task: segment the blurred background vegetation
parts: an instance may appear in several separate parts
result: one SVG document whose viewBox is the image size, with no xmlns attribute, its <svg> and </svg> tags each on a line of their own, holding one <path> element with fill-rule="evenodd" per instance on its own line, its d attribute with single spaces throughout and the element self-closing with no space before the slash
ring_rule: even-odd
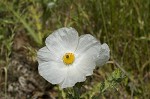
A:
<svg viewBox="0 0 150 99">
<path fill-rule="evenodd" d="M 36 58 L 36 53 L 38 49 L 44 46 L 44 42 L 46 37 L 55 30 L 64 26 L 69 27 L 74 27 L 81 35 L 86 33 L 91 34 L 101 41 L 101 43 L 107 43 L 111 50 L 111 57 L 109 62 L 104 66 L 100 68 L 96 68 L 93 75 L 87 78 L 82 87 L 80 91 L 80 98 L 87 99 L 91 98 L 96 99 L 102 98 L 103 99 L 150 99 L 150 0 L 0 0 L 0 98 L 3 99 L 5 96 L 9 99 L 42 99 L 61 98 L 65 98 L 69 97 L 70 90 L 61 90 L 57 85 L 52 85 L 39 76 L 37 69 L 38 65 Z M 117 78 L 115 82 L 118 82 L 117 85 L 113 83 L 113 87 L 107 86 L 109 85 L 108 81 L 112 81 L 111 74 L 113 78 L 114 73 Z M 125 78 L 121 76 L 120 71 L 118 76 L 112 71 L 116 70 L 117 72 L 117 68 L 126 76 Z"/>
</svg>

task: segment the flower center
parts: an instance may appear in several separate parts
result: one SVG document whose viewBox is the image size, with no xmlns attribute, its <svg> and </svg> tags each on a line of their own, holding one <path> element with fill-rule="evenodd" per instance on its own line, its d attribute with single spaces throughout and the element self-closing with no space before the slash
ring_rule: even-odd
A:
<svg viewBox="0 0 150 99">
<path fill-rule="evenodd" d="M 66 53 L 63 57 L 63 62 L 68 65 L 73 63 L 75 59 L 75 57 L 73 53 Z"/>
</svg>

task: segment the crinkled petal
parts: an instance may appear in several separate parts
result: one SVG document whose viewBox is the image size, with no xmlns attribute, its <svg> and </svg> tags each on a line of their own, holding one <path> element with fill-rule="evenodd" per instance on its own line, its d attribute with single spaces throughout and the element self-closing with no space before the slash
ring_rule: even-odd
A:
<svg viewBox="0 0 150 99">
<path fill-rule="evenodd" d="M 61 63 L 53 61 L 48 61 L 50 62 L 44 62 L 40 64 L 39 63 L 38 71 L 39 69 L 39 74 L 49 82 L 53 84 L 59 84 L 63 82 L 66 76 L 66 69 L 63 63 Z"/>
<path fill-rule="evenodd" d="M 49 50 L 46 46 L 40 49 L 39 50 L 37 54 L 37 56 L 39 64 L 43 62 L 53 61 L 57 61 L 58 62 L 59 61 L 60 63 L 60 60 L 55 54 L 50 51 Z"/>
<path fill-rule="evenodd" d="M 82 82 L 86 80 L 86 77 L 82 74 L 84 73 L 79 72 L 76 67 L 77 66 L 72 66 L 74 65 L 70 66 L 66 68 L 67 70 L 67 74 L 64 81 L 60 84 L 61 88 L 72 87 L 78 82 Z"/>
<path fill-rule="evenodd" d="M 77 59 L 75 64 L 74 64 L 79 72 L 82 73 L 84 74 L 82 75 L 88 76 L 93 74 L 93 70 L 95 69 L 96 65 L 95 61 L 92 57 L 87 54 L 83 54 L 82 56 Z"/>
<path fill-rule="evenodd" d="M 97 65 L 100 66 L 104 65 L 109 59 L 110 57 L 110 50 L 107 44 L 105 42 L 103 45 L 102 43 L 100 50 L 97 62 Z"/>
<path fill-rule="evenodd" d="M 99 54 L 100 49 L 99 51 L 101 45 L 99 41 L 91 35 L 89 34 L 85 34 L 87 35 L 82 35 L 79 39 L 79 43 L 75 52 L 76 56 L 79 57 L 84 54 L 88 54 L 88 56 L 90 56 L 95 60 L 97 60 L 97 58 Z"/>
<path fill-rule="evenodd" d="M 76 49 L 78 42 L 78 34 L 76 30 L 70 27 L 71 28 L 69 28 L 63 27 L 65 28 L 61 28 L 55 31 L 45 39 L 47 40 L 45 41 L 46 45 L 51 52 L 54 53 L 55 53 L 56 56 L 61 57 L 67 52 L 72 52 Z"/>
</svg>

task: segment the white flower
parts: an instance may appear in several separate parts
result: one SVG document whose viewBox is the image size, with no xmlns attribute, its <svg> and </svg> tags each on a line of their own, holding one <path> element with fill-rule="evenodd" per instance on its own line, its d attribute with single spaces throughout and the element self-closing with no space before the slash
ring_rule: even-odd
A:
<svg viewBox="0 0 150 99">
<path fill-rule="evenodd" d="M 71 87 L 73 86 L 78 82 L 82 82 L 86 80 L 86 76 L 92 75 L 93 73 L 93 69 L 95 68 L 96 64 L 101 65 L 105 64 L 108 60 L 110 56 L 108 44 L 103 44 L 101 45 L 99 41 L 91 35 L 90 34 L 86 34 L 79 37 L 77 31 L 71 27 L 69 28 L 64 27 L 57 30 L 47 37 L 45 42 L 46 44 L 46 46 L 42 48 L 38 51 L 38 60 L 39 64 L 38 71 L 39 69 L 39 74 L 49 82 L 53 84 L 58 84 L 62 87 L 61 88 Z"/>
</svg>

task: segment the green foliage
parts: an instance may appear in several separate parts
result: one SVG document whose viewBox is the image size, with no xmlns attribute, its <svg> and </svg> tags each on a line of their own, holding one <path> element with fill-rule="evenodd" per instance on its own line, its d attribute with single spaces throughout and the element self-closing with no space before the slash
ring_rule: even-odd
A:
<svg viewBox="0 0 150 99">
<path fill-rule="evenodd" d="M 11 59 L 10 56 L 12 54 L 12 50 L 11 50 L 13 43 L 14 34 L 13 34 L 9 36 L 8 36 L 3 33 L 7 32 L 4 30 L 1 31 L 2 34 L 0 34 L 0 42 L 1 48 L 0 46 L 1 50 L 0 51 L 1 51 L 0 55 L 0 59 L 4 59 L 2 60 L 0 60 L 0 74 L 2 74 L 2 69 L 4 71 L 5 75 L 4 80 L 5 78 L 5 85 L 4 83 L 5 87 L 5 99 L 7 96 L 7 82 L 8 74 L 8 70 L 9 66 L 8 68 Z M 2 65 L 3 65 L 1 68 L 1 64 L 1 63 L 5 63 L 3 64 Z M 1 77 L 2 79 L 2 75 L 0 75 L 0 79 Z M 13 32 L 12 30 L 11 32 Z M 1 79 L 0 80 L 1 82 Z"/>
<path fill-rule="evenodd" d="M 100 93 L 104 93 L 105 91 L 112 88 L 116 88 L 117 91 L 116 85 L 117 86 L 123 79 L 124 81 L 125 75 L 118 69 L 117 69 L 113 72 L 111 72 L 113 73 L 109 75 L 107 79 L 105 79 L 105 81 L 101 83 L 100 84 Z"/>
<path fill-rule="evenodd" d="M 28 16 L 25 15 L 25 13 L 20 12 L 20 9 L 19 10 L 20 6 L 16 4 L 16 2 L 8 2 L 7 1 L 5 2 L 1 1 L 1 5 L 2 3 L 3 5 L 7 11 L 11 13 L 12 15 L 13 13 L 13 18 L 18 20 L 13 20 L 21 23 L 22 23 L 24 27 L 28 32 L 27 33 L 32 37 L 36 44 L 37 43 L 40 47 L 42 44 L 42 35 L 40 31 L 41 31 L 41 24 L 39 20 L 41 15 L 39 12 L 38 14 L 36 10 L 38 10 L 33 7 L 38 5 L 37 4 L 36 2 L 30 2 L 34 4 L 33 5 L 28 7 L 28 9 L 24 9 L 28 11 L 30 17 L 31 13 L 32 15 L 32 17 L 31 18 L 35 20 L 35 23 L 37 31 L 30 27 L 32 26 L 30 24 L 32 23 L 29 23 L 25 20 L 29 20 L 27 18 Z M 25 2 L 17 2 L 18 3 L 27 3 Z M 19 7 L 16 9 L 16 7 L 17 6 Z M 35 33 L 36 32 L 38 33 Z"/>
</svg>

